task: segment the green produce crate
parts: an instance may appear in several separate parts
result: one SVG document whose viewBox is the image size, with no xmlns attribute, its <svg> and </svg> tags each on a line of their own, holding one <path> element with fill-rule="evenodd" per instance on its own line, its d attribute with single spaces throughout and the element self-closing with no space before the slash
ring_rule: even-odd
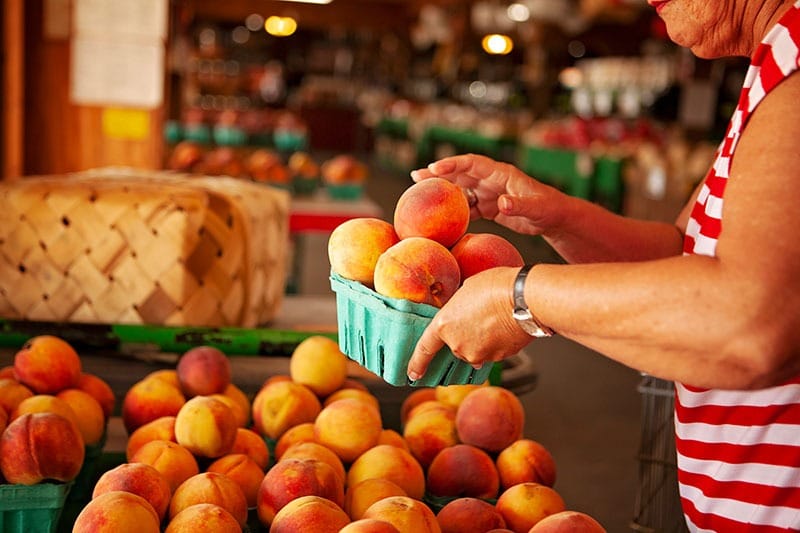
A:
<svg viewBox="0 0 800 533">
<path fill-rule="evenodd" d="M 426 165 L 433 161 L 436 146 L 440 144 L 450 144 L 459 152 L 469 152 L 482 154 L 501 161 L 509 160 L 509 155 L 513 155 L 516 148 L 516 138 L 510 137 L 488 137 L 469 130 L 462 130 L 438 126 L 432 126 L 427 129 L 419 140 L 417 152 L 419 164 Z"/>
<path fill-rule="evenodd" d="M 59 520 L 72 484 L 50 483 L 42 483 L 36 485 L 0 484 L 0 531 L 7 533 L 52 533 L 57 531 Z"/>
<path fill-rule="evenodd" d="M 455 384 L 482 383 L 489 378 L 493 365 L 487 364 L 478 369 L 455 357 L 447 346 L 439 351 L 431 363 L 425 376 L 414 382 L 409 382 L 406 373 L 407 365 L 417 341 L 438 309 L 433 306 L 382 296 L 358 282 L 347 280 L 332 272 L 330 285 L 336 294 L 339 337 L 340 348 L 347 356 L 382 378 L 389 384 L 397 386 L 431 386 Z"/>
<path fill-rule="evenodd" d="M 380 120 L 376 126 L 376 132 L 393 137 L 403 139 L 408 138 L 408 121 L 405 119 L 400 119 L 385 117 Z"/>
</svg>

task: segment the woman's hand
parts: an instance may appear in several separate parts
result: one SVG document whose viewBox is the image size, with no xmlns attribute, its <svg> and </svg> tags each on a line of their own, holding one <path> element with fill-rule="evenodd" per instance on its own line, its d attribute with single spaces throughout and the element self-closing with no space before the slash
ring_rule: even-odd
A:
<svg viewBox="0 0 800 533">
<path fill-rule="evenodd" d="M 408 365 L 408 377 L 413 380 L 421 378 L 436 353 L 446 344 L 457 357 L 478 368 L 485 363 L 499 361 L 517 353 L 533 339 L 521 329 L 512 316 L 513 304 L 513 285 L 518 269 L 499 266 L 468 277 L 463 285 L 437 313 L 418 341 Z"/>
<path fill-rule="evenodd" d="M 412 171 L 411 176 L 415 182 L 434 177 L 446 179 L 466 189 L 473 189 L 478 202 L 471 208 L 471 215 L 473 219 L 482 217 L 493 221 L 519 233 L 534 235 L 545 234 L 558 228 L 564 219 L 564 195 L 556 189 L 538 182 L 512 165 L 496 161 L 482 155 L 466 154 L 446 158 L 432 163 L 426 168 Z"/>
</svg>

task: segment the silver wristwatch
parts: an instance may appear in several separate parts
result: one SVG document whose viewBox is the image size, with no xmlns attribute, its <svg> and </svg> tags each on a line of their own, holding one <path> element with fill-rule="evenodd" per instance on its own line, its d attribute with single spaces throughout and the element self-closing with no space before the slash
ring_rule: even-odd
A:
<svg viewBox="0 0 800 533">
<path fill-rule="evenodd" d="M 515 280 L 513 290 L 513 298 L 514 302 L 513 317 L 524 331 L 535 338 L 549 337 L 555 334 L 553 330 L 539 323 L 526 304 L 524 294 L 525 282 L 529 271 L 533 268 L 534 264 L 528 264 L 521 268 Z"/>
</svg>

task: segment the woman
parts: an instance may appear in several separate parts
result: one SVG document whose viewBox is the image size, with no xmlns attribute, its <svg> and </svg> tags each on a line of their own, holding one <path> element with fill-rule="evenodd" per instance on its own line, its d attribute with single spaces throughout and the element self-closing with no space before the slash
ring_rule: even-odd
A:
<svg viewBox="0 0 800 533">
<path fill-rule="evenodd" d="M 692 531 L 777 531 L 800 530 L 800 244 L 794 234 L 800 226 L 800 149 L 800 74 L 800 0 L 648 0 L 666 24 L 671 39 L 703 58 L 746 55 L 752 59 L 739 104 L 711 169 L 673 225 L 623 218 L 535 181 L 512 166 L 471 154 L 443 159 L 411 174 L 415 182 L 438 175 L 466 188 L 474 217 L 491 219 L 518 232 L 543 236 L 569 264 L 538 264 L 523 276 L 517 269 L 496 268 L 471 277 L 436 316 L 419 341 L 408 365 L 409 379 L 419 379 L 436 351 L 446 343 L 457 356 L 476 366 L 503 359 L 552 330 L 640 371 L 676 382 L 676 438 L 680 491 L 687 522 Z M 520 292 L 513 317 L 515 283 Z"/>
</svg>

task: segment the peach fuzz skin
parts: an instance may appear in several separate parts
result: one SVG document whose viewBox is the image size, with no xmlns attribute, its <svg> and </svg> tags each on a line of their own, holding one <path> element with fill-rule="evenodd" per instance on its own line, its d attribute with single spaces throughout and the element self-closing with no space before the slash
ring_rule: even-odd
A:
<svg viewBox="0 0 800 533">
<path fill-rule="evenodd" d="M 381 255 L 376 265 L 374 280 L 375 292 L 385 296 L 441 307 L 451 298 L 460 285 L 461 281 L 460 269 L 455 258 L 447 248 L 433 240 L 421 237 L 411 237 L 402 240 Z"/>
<path fill-rule="evenodd" d="M 402 239 L 413 237 L 423 237 L 431 239 L 448 248 L 454 245 L 465 233 L 470 221 L 470 209 L 466 198 L 460 187 L 442 178 L 432 178 L 413 184 L 398 197 L 393 216 L 393 223 L 398 236 Z"/>
</svg>

